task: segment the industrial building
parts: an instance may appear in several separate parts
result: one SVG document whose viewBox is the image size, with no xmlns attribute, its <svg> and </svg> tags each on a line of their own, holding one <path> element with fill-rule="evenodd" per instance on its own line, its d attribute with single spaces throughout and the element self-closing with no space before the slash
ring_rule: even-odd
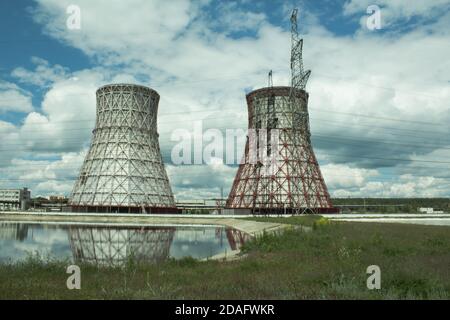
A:
<svg viewBox="0 0 450 320">
<path fill-rule="evenodd" d="M 160 96 L 156 91 L 144 86 L 129 84 L 111 84 L 99 88 L 96 93 L 97 103 L 96 123 L 90 148 L 83 163 L 79 177 L 74 186 L 69 203 L 73 211 L 78 212 L 137 213 L 155 213 L 176 212 L 176 207 L 173 195 L 163 163 L 158 140 L 157 123 L 157 117 L 158 105 Z"/>
<path fill-rule="evenodd" d="M 31 196 L 31 191 L 26 188 L 21 189 L 0 189 L 0 210 L 26 210 L 29 208 Z"/>
<path fill-rule="evenodd" d="M 54 211 L 70 211 L 68 207 L 68 198 L 62 195 L 51 195 L 47 197 L 49 198 L 40 197 L 32 198 L 30 203 L 30 207 L 34 211 L 45 211 L 49 212 Z"/>
<path fill-rule="evenodd" d="M 436 210 L 433 208 L 426 208 L 420 207 L 422 208 L 418 208 L 418 211 L 421 213 L 434 214 L 432 213 L 437 214 L 441 214 L 445 212 L 442 210 Z"/>
<path fill-rule="evenodd" d="M 272 72 L 269 73 L 269 83 L 268 87 L 255 90 L 247 94 L 246 98 L 248 107 L 248 125 L 249 131 L 245 148 L 244 158 L 239 167 L 226 204 L 226 213 L 242 213 L 265 214 L 338 212 L 333 206 L 311 144 L 308 108 L 308 93 L 304 90 L 311 71 L 303 70 L 302 53 L 303 39 L 300 38 L 297 29 L 297 9 L 291 15 L 291 34 L 292 38 L 291 59 L 291 87 L 283 86 L 274 87 L 272 83 Z"/>
</svg>

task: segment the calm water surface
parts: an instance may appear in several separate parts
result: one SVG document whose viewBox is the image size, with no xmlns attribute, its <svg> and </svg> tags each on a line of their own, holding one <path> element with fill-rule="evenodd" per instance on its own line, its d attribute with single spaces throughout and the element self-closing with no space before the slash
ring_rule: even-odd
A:
<svg viewBox="0 0 450 320">
<path fill-rule="evenodd" d="M 161 262 L 170 258 L 178 259 L 189 256 L 198 259 L 206 258 L 239 249 L 244 242 L 248 239 L 248 235 L 237 230 L 220 226 L 197 226 L 193 227 L 181 226 L 154 226 L 136 227 L 93 225 L 41 224 L 18 223 L 2 222 L 0 226 L 0 263 L 13 262 L 26 258 L 28 255 L 37 253 L 45 257 L 49 256 L 60 259 L 69 259 L 74 262 L 81 262 L 99 265 L 123 265 L 132 257 L 140 262 L 151 263 Z"/>
</svg>

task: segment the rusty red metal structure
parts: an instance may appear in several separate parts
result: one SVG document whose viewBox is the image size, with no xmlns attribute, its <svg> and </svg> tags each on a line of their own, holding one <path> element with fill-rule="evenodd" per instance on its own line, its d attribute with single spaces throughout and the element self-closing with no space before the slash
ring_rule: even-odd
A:
<svg viewBox="0 0 450 320">
<path fill-rule="evenodd" d="M 225 207 L 232 209 L 250 209 L 252 213 L 273 214 L 287 213 L 294 214 L 309 212 L 314 213 L 336 213 L 339 209 L 333 208 L 327 188 L 323 178 L 311 144 L 308 108 L 308 94 L 304 89 L 312 71 L 304 69 L 302 57 L 303 39 L 299 36 L 297 24 L 297 16 L 298 10 L 294 9 L 290 18 L 291 24 L 291 86 L 272 87 L 272 71 L 269 72 L 269 83 L 267 88 L 258 89 L 247 94 L 247 100 L 249 121 L 248 126 L 249 130 L 243 160 L 240 165 Z"/>
<path fill-rule="evenodd" d="M 240 208 L 251 209 L 253 213 L 271 214 L 288 213 L 292 214 L 308 212 L 321 213 L 338 212 L 333 206 L 312 147 L 310 139 L 309 120 L 307 108 L 308 98 L 308 93 L 303 90 L 297 89 L 294 93 L 294 104 L 290 103 L 291 87 L 267 87 L 250 92 L 247 97 L 249 120 L 249 131 L 243 160 L 239 168 L 226 204 L 227 208 Z"/>
</svg>

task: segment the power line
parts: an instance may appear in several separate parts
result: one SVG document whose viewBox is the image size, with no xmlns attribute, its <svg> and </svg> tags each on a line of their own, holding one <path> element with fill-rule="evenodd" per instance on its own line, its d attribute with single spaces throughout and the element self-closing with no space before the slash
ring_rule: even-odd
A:
<svg viewBox="0 0 450 320">
<path fill-rule="evenodd" d="M 444 147 L 443 145 L 439 145 L 427 144 L 428 145 L 414 144 L 400 143 L 392 141 L 384 140 L 378 140 L 370 139 L 372 140 L 348 138 L 342 136 L 338 136 L 334 135 L 333 137 L 322 135 L 312 135 L 312 139 L 316 140 L 328 141 L 332 140 L 332 141 L 336 140 L 341 141 L 355 141 L 361 143 L 385 144 L 390 145 L 396 145 L 403 146 L 411 148 L 411 147 L 420 149 L 420 148 L 443 149 L 450 149 L 450 147 Z M 371 148 L 375 148 L 380 147 L 375 145 L 367 145 L 364 147 Z M 343 145 L 355 145 L 357 144 L 346 143 Z"/>
<path fill-rule="evenodd" d="M 334 140 L 343 141 L 355 141 L 361 143 L 381 144 L 394 145 L 402 146 L 410 148 L 415 147 L 413 148 L 443 149 L 449 149 L 448 144 L 444 145 L 438 144 L 426 144 L 426 145 L 414 143 L 414 144 L 403 143 L 395 141 L 384 140 L 368 139 L 358 139 L 335 135 L 331 137 L 324 135 L 316 134 L 311 137 L 315 140 L 324 141 L 336 141 Z M 40 139 L 37 141 L 38 143 L 46 141 L 53 142 L 58 142 L 58 144 L 54 145 L 55 149 L 60 149 L 64 147 L 73 146 L 78 146 L 85 143 L 89 141 L 82 141 L 78 138 L 66 138 L 62 139 L 52 138 L 46 139 Z M 30 148 L 23 143 L 5 143 L 1 146 L 22 146 L 25 148 Z M 219 127 L 218 130 L 235 129 L 243 129 L 241 128 L 231 128 Z M 17 151 L 17 147 L 13 149 L 0 149 L 0 151 Z M 344 143 L 340 146 L 352 145 L 356 145 L 349 143 Z M 371 145 L 366 147 L 375 148 L 380 147 L 375 145 Z M 160 133 L 173 132 L 171 131 L 167 131 L 163 130 L 158 132 Z M 38 149 L 33 151 L 39 151 L 39 146 L 33 146 Z M 44 150 L 49 150 L 49 148 L 44 148 Z M 64 143 L 64 146 L 59 144 Z"/>
<path fill-rule="evenodd" d="M 17 146 L 17 148 L 11 149 L 0 149 L 0 151 L 6 152 L 11 151 L 32 152 L 47 151 L 54 150 L 54 152 L 63 151 L 62 149 L 69 147 L 80 147 L 91 143 L 91 139 L 82 140 L 78 138 L 66 138 L 62 139 L 52 138 L 46 139 L 39 139 L 36 144 L 32 146 L 24 144 L 23 142 L 1 144 L 4 146 Z M 328 142 L 335 140 L 342 141 L 354 141 L 358 143 L 371 144 L 373 145 L 361 146 L 361 148 L 367 147 L 374 148 L 381 148 L 383 147 L 376 144 L 404 146 L 406 148 L 429 149 L 450 149 L 447 144 L 420 144 L 416 143 L 412 144 L 404 143 L 400 143 L 396 141 L 371 139 L 357 139 L 340 136 L 319 135 L 315 134 L 311 139 Z M 45 141 L 57 143 L 53 145 L 53 148 L 39 146 L 39 144 Z M 341 143 L 340 146 L 349 146 L 347 145 L 359 146 L 358 144 L 346 142 L 348 143 Z M 160 134 L 167 133 L 172 131 L 160 131 Z M 27 148 L 36 148 L 33 150 L 27 150 Z M 169 140 L 171 142 L 176 143 L 176 141 Z M 245 129 L 239 128 L 231 128 L 234 129 Z M 216 128 L 220 130 L 225 128 Z M 230 129 L 229 127 L 224 129 Z"/>
<path fill-rule="evenodd" d="M 44 169 L 35 169 L 38 170 L 46 170 L 57 171 L 61 170 L 66 171 L 69 169 L 77 170 L 78 172 L 81 168 L 81 165 L 71 166 L 64 166 L 64 168 L 46 168 L 50 166 L 56 162 L 51 163 L 31 163 L 19 165 L 20 164 L 13 164 L 14 169 L 7 168 L 0 168 L 0 172 L 3 171 L 7 173 L 10 172 L 29 172 L 30 167 L 35 168 L 41 167 Z M 392 169 L 401 169 L 405 170 L 412 169 L 440 170 L 449 170 L 448 166 L 440 167 L 434 164 L 429 166 L 413 165 L 409 165 L 403 168 L 393 167 L 386 167 Z M 190 164 L 172 165 L 169 161 L 164 161 L 165 165 L 169 165 L 178 168 L 182 167 L 205 166 L 209 165 L 205 163 L 198 164 L 194 163 Z M 237 167 L 240 163 L 238 158 L 237 163 L 230 164 L 224 163 L 224 165 L 231 167 Z M 361 168 L 368 171 L 372 169 Z M 27 169 L 17 169 L 21 167 L 25 168 Z M 398 173 L 401 174 L 411 174 L 409 173 Z M 242 157 L 237 156 L 241 159 Z M 336 164 L 334 163 L 328 163 L 331 164 Z"/>
<path fill-rule="evenodd" d="M 315 72 L 314 72 L 312 77 L 316 76 L 324 78 L 328 78 L 332 79 L 346 82 L 350 82 L 353 84 L 358 84 L 356 85 L 371 87 L 376 89 L 380 89 L 399 92 L 406 93 L 411 96 L 417 96 L 417 95 L 435 99 L 440 99 L 444 100 L 444 98 L 437 97 L 433 95 L 426 93 L 418 91 L 412 91 L 400 89 L 392 87 L 376 85 L 357 81 L 355 81 L 352 79 L 346 79 L 341 77 L 331 76 Z"/>
<path fill-rule="evenodd" d="M 416 129 L 395 128 L 389 127 L 377 126 L 373 126 L 369 124 L 351 124 L 354 126 L 360 126 L 384 129 L 388 128 L 388 129 L 400 131 L 408 131 L 430 133 L 434 133 L 444 135 L 448 134 L 448 132 L 442 131 L 436 131 Z M 27 124 L 27 126 L 40 126 L 50 124 L 72 123 L 85 122 L 95 122 L 95 119 L 79 119 L 77 120 L 69 120 L 53 121 L 46 123 L 37 123 Z M 232 111 L 238 111 L 241 113 L 247 110 L 238 110 L 235 108 L 216 108 L 218 109 L 196 110 L 192 110 L 187 113 L 197 113 L 214 112 L 227 110 Z M 322 110 L 316 109 L 320 112 L 323 112 L 341 114 L 348 116 L 352 115 L 353 116 L 370 118 L 375 119 L 380 119 L 380 117 L 373 116 L 360 114 L 346 113 L 336 111 L 328 110 Z M 387 118 L 381 118 L 383 119 L 395 121 L 408 122 L 418 124 L 426 124 L 435 125 L 436 123 L 412 121 L 403 120 L 399 119 Z M 184 122 L 190 122 L 185 120 L 179 120 L 159 121 L 159 118 L 157 122 L 159 124 L 175 123 Z M 312 117 L 311 120 L 315 120 L 323 122 L 334 123 L 342 123 L 340 122 L 334 121 L 323 118 L 316 118 Z M 176 112 L 168 112 L 159 114 L 158 117 L 163 117 L 169 115 L 183 115 L 178 111 Z M 232 118 L 235 119 L 235 116 L 222 116 L 218 119 L 213 119 L 215 120 Z M 212 120 L 210 119 L 195 119 L 191 122 L 199 121 Z M 71 128 L 66 130 L 80 130 L 83 128 Z M 23 129 L 23 131 L 31 132 L 34 130 L 27 129 Z M 91 130 L 94 128 L 86 128 Z M 43 130 L 35 130 L 40 132 Z M 444 125 L 443 123 L 438 125 Z"/>
<path fill-rule="evenodd" d="M 431 122 L 418 121 L 395 118 L 381 117 L 372 115 L 357 113 L 343 112 L 332 110 L 327 109 L 311 108 L 310 106 L 309 110 L 314 110 L 318 112 L 323 112 L 348 116 L 361 117 L 380 120 L 393 121 L 405 123 L 412 123 L 421 125 L 446 126 L 449 125 L 445 123 Z M 221 108 L 213 109 L 197 110 L 187 111 L 187 113 L 206 112 L 211 112 L 228 110 L 233 111 L 244 112 L 247 110 L 241 109 L 237 109 L 235 107 L 231 108 Z M 61 123 L 88 122 L 95 122 L 94 118 L 89 119 L 68 120 L 54 121 L 50 122 L 53 124 Z M 158 116 L 175 115 L 182 115 L 186 113 L 176 112 L 167 112 L 159 114 Z M 26 124 L 29 126 L 34 125 L 42 126 L 42 123 L 34 123 L 30 124 Z"/>
<path fill-rule="evenodd" d="M 377 176 L 370 176 L 364 177 L 360 175 L 356 174 L 337 174 L 327 173 L 326 177 L 327 176 L 338 177 L 352 177 L 368 179 L 384 180 L 388 180 L 386 176 L 390 176 L 389 180 L 404 175 L 409 175 L 407 174 L 397 174 L 399 175 L 391 174 L 384 174 Z M 79 177 L 77 176 L 61 178 L 48 178 L 44 177 L 40 178 L 27 178 L 29 179 L 23 178 L 0 178 L 0 181 L 33 181 L 34 179 L 39 180 L 46 179 L 49 181 L 66 181 L 70 182 L 75 180 Z M 181 173 L 173 173 L 172 174 L 168 173 L 169 176 L 173 175 L 175 179 L 178 177 L 189 177 L 191 178 L 196 176 L 209 177 L 211 176 L 211 172 L 197 172 L 188 174 L 186 173 Z M 448 176 L 441 176 L 419 175 L 411 175 L 414 177 L 429 177 L 441 179 L 450 179 L 450 175 Z"/>
<path fill-rule="evenodd" d="M 428 125 L 441 126 L 448 126 L 448 124 L 435 122 L 430 122 L 420 121 L 408 120 L 397 118 L 380 117 L 378 116 L 363 114 L 347 112 L 342 112 L 331 110 L 322 109 L 310 108 L 310 110 L 314 110 L 320 112 L 333 113 L 340 114 L 348 116 L 352 116 L 369 118 L 374 119 L 390 121 L 402 122 L 403 124 L 404 122 L 411 123 Z"/>
<path fill-rule="evenodd" d="M 330 153 L 327 153 L 327 155 L 331 155 L 340 157 L 349 158 L 354 158 L 369 159 L 387 161 L 392 161 L 411 162 L 416 162 L 431 163 L 450 164 L 450 162 L 448 161 L 425 160 L 412 159 L 396 158 L 373 157 L 363 156 L 355 156 L 357 155 L 348 156 Z"/>
</svg>

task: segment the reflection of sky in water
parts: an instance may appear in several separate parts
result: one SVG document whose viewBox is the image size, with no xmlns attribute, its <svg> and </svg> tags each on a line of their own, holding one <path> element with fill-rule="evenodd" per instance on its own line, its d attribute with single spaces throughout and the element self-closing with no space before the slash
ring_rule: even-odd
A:
<svg viewBox="0 0 450 320">
<path fill-rule="evenodd" d="M 68 237 L 67 230 L 57 226 L 29 224 L 6 224 L 2 223 L 0 226 L 0 262 L 16 261 L 24 258 L 31 253 L 38 253 L 44 257 L 55 257 L 63 259 L 72 257 L 72 254 Z M 15 234 L 20 237 L 14 237 Z"/>
<path fill-rule="evenodd" d="M 190 256 L 194 258 L 205 258 L 227 251 L 228 253 L 231 249 L 225 233 L 225 228 L 202 228 L 200 229 L 196 228 L 194 229 L 180 229 L 175 232 L 171 248 L 170 249 L 170 257 L 179 258 Z"/>
<path fill-rule="evenodd" d="M 124 245 L 130 249 L 130 245 L 127 241 L 127 235 L 133 234 L 132 247 L 136 247 L 136 236 L 141 249 L 151 247 L 153 251 L 161 249 L 164 245 L 167 249 L 161 251 L 164 257 L 170 256 L 177 259 L 189 256 L 199 259 L 230 251 L 231 249 L 225 227 L 181 227 L 171 228 L 170 236 L 163 237 L 160 241 L 150 243 L 153 233 L 162 230 L 157 227 L 128 228 L 124 227 L 113 228 L 104 226 L 58 225 L 14 223 L 2 223 L 0 225 L 0 263 L 19 260 L 24 258 L 30 253 L 38 253 L 44 257 L 49 256 L 53 258 L 73 260 L 74 254 L 71 247 L 76 247 L 80 257 L 80 246 L 84 258 L 96 261 L 97 257 L 88 256 L 92 254 L 97 255 L 96 251 L 100 245 L 104 252 L 111 252 L 112 248 L 117 246 L 117 241 L 121 241 Z M 109 235 L 113 234 L 122 236 L 112 240 L 104 235 Z M 74 233 L 83 235 L 74 243 L 73 238 Z M 147 250 L 137 250 L 144 252 L 150 257 L 152 253 Z M 152 246 L 159 246 L 154 250 Z M 144 233 L 148 235 L 140 236 Z M 72 245 L 70 234 L 72 235 Z"/>
</svg>

